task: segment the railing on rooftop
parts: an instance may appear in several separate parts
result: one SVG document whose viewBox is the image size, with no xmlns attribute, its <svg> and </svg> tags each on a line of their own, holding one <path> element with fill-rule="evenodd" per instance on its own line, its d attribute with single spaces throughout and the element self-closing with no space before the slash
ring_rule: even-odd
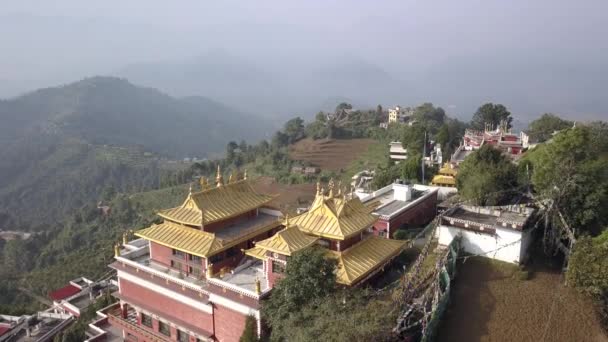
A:
<svg viewBox="0 0 608 342">
<path fill-rule="evenodd" d="M 165 337 L 150 331 L 141 327 L 136 324 L 134 324 L 126 319 L 122 318 L 121 313 L 120 304 L 116 303 L 114 307 L 110 307 L 106 313 L 108 317 L 109 322 L 117 325 L 121 327 L 135 332 L 143 336 L 150 341 L 155 341 L 162 342 L 169 341 L 169 339 Z"/>
</svg>

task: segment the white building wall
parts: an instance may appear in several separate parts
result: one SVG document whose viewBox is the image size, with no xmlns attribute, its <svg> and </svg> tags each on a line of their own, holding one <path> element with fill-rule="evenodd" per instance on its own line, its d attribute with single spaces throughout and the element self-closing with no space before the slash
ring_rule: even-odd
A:
<svg viewBox="0 0 608 342">
<path fill-rule="evenodd" d="M 436 234 L 439 245 L 448 246 L 454 237 L 460 233 L 462 234 L 462 243 L 461 245 L 465 252 L 473 254 L 482 254 L 487 257 L 511 263 L 519 263 L 522 257 L 525 253 L 522 252 L 522 245 L 529 244 L 529 233 L 526 232 L 528 239 L 522 241 L 522 232 L 508 229 L 496 228 L 496 235 L 491 235 L 450 226 L 440 225 L 437 230 Z"/>
</svg>

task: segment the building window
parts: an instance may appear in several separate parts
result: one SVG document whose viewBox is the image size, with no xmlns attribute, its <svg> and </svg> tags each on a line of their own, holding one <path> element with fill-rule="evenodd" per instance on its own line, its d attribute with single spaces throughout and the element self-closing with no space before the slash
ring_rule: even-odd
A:
<svg viewBox="0 0 608 342">
<path fill-rule="evenodd" d="M 159 332 L 166 336 L 171 336 L 169 324 L 161 321 L 159 321 Z"/>
<path fill-rule="evenodd" d="M 273 273 L 284 273 L 285 271 L 285 265 L 279 262 L 273 260 L 272 263 L 272 267 Z"/>
<path fill-rule="evenodd" d="M 183 252 L 177 249 L 174 249 L 172 252 L 174 257 L 182 259 L 186 259 L 186 253 Z"/>
<path fill-rule="evenodd" d="M 182 270 L 182 264 L 179 262 L 172 260 L 171 261 L 171 267 L 179 270 Z"/>
<path fill-rule="evenodd" d="M 188 342 L 189 340 L 189 335 L 186 333 L 180 330 L 178 330 L 177 333 L 177 341 L 182 342 Z"/>
<path fill-rule="evenodd" d="M 195 262 L 200 264 L 201 262 L 202 264 L 202 258 L 199 256 L 194 255 L 190 255 L 190 261 Z"/>
<path fill-rule="evenodd" d="M 189 272 L 191 275 L 197 277 L 195 278 L 200 278 L 201 274 L 201 269 L 199 268 L 190 266 L 189 268 Z"/>
<path fill-rule="evenodd" d="M 142 325 L 152 328 L 153 327 L 152 318 L 152 317 L 146 314 L 142 313 L 141 314 L 141 319 Z"/>
</svg>

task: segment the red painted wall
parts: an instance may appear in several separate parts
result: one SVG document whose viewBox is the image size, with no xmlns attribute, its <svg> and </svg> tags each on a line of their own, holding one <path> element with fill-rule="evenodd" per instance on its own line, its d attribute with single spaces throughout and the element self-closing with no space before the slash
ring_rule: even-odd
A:
<svg viewBox="0 0 608 342">
<path fill-rule="evenodd" d="M 225 307 L 218 305 L 214 305 L 215 321 L 215 325 L 216 329 L 215 334 L 217 340 L 221 342 L 238 342 L 241 336 L 245 326 L 246 315 L 237 312 Z"/>
<path fill-rule="evenodd" d="M 143 302 L 153 310 L 157 312 L 166 314 L 164 318 L 171 321 L 171 318 L 176 318 L 210 332 L 213 332 L 213 326 L 212 315 L 204 312 L 166 296 L 126 280 L 119 278 L 120 286 L 120 294 L 138 299 Z"/>
<path fill-rule="evenodd" d="M 151 260 L 162 264 L 169 267 L 171 263 L 170 263 L 172 255 L 172 249 L 168 247 L 158 244 L 154 242 L 150 242 L 150 248 Z"/>
<path fill-rule="evenodd" d="M 437 192 L 434 192 L 423 200 L 414 206 L 409 208 L 400 214 L 394 217 L 390 221 L 390 238 L 392 238 L 395 232 L 404 225 L 409 225 L 416 226 L 428 223 L 430 221 L 436 216 Z M 387 221 L 380 219 L 374 224 L 374 235 L 379 235 L 380 231 L 386 231 L 387 227 Z"/>
</svg>

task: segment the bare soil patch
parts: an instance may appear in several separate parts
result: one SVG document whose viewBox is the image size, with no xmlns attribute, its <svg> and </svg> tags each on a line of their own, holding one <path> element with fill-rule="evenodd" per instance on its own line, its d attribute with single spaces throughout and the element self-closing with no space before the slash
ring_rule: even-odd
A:
<svg viewBox="0 0 608 342">
<path fill-rule="evenodd" d="M 316 184 L 295 184 L 291 185 L 278 183 L 271 177 L 260 177 L 253 182 L 253 186 L 256 191 L 260 193 L 268 194 L 278 196 L 269 204 L 272 206 L 285 212 L 294 213 L 298 207 L 305 207 L 309 205 L 314 198 L 316 191 Z"/>
<path fill-rule="evenodd" d="M 368 150 L 369 146 L 375 142 L 373 139 L 350 139 L 346 140 L 326 139 L 315 140 L 308 138 L 299 141 L 290 147 L 289 152 L 289 157 L 293 160 L 308 163 L 319 167 L 324 170 L 339 171 L 347 168 L 352 162 L 358 158 L 360 154 Z"/>
<path fill-rule="evenodd" d="M 453 285 L 449 306 L 438 332 L 437 341 L 608 341 L 594 312 L 593 305 L 588 298 L 563 285 L 563 278 L 549 262 L 546 258 L 536 259 L 527 267 L 532 273 L 530 280 L 519 280 L 514 274 L 519 269 L 515 266 L 475 256 L 458 265 L 458 272 Z"/>
</svg>

